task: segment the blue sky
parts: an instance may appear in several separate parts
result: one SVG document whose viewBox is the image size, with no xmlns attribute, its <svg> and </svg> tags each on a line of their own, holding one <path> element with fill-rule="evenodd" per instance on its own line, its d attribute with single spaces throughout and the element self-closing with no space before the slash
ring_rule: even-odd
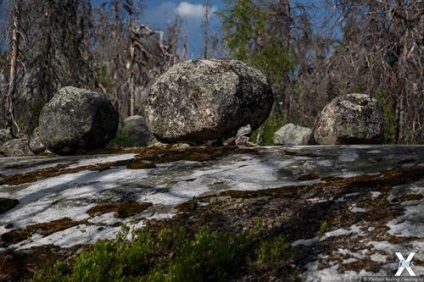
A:
<svg viewBox="0 0 424 282">
<path fill-rule="evenodd" d="M 181 32 L 187 35 L 189 40 L 189 45 L 190 57 L 195 57 L 199 56 L 202 43 L 202 25 L 204 18 L 204 12 L 203 8 L 204 0 L 188 0 L 184 1 L 170 0 L 144 0 L 143 2 L 145 7 L 141 16 L 141 21 L 149 24 L 152 28 L 156 29 L 165 30 L 168 24 L 174 20 L 177 14 L 184 20 L 181 28 Z M 221 0 L 210 0 L 210 4 L 212 7 L 212 11 L 215 12 L 225 8 L 225 3 Z M 210 33 L 212 34 L 219 31 L 219 21 L 214 13 L 211 16 L 211 26 Z"/>
</svg>

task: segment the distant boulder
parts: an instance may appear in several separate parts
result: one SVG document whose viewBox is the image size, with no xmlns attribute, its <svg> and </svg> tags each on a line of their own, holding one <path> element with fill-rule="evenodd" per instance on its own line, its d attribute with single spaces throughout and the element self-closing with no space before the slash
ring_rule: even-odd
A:
<svg viewBox="0 0 424 282">
<path fill-rule="evenodd" d="M 384 140 L 384 121 L 383 110 L 376 100 L 365 94 L 350 94 L 336 98 L 326 105 L 318 117 L 314 129 L 314 138 L 317 143 L 323 145 L 348 144 L 381 144 Z"/>
<path fill-rule="evenodd" d="M 2 144 L 0 146 L 0 154 L 1 154 L 8 157 L 15 156 L 30 156 L 34 155 L 32 151 L 29 149 L 28 142 L 28 138 L 26 135 L 22 135 L 20 138 L 10 139 Z"/>
<path fill-rule="evenodd" d="M 144 117 L 139 115 L 136 115 L 125 118 L 123 122 L 123 127 L 122 129 L 125 135 L 129 137 L 133 141 L 135 146 L 140 146 L 144 147 L 150 145 L 150 144 L 154 138 L 148 129 Z"/>
<path fill-rule="evenodd" d="M 246 65 L 242 61 L 230 60 L 190 60 L 173 66 L 164 74 L 153 85 L 146 104 L 145 111 L 146 121 L 149 129 L 159 141 L 169 143 L 183 142 L 196 144 L 211 140 L 223 139 L 236 135 L 238 129 L 249 124 L 254 131 L 267 119 L 273 104 L 273 94 L 265 76 L 259 71 Z"/>
<path fill-rule="evenodd" d="M 41 112 L 39 122 L 39 131 L 41 143 L 45 145 L 51 152 L 61 155 L 71 155 L 77 153 L 81 153 L 92 150 L 104 148 L 107 143 L 115 136 L 118 127 L 119 117 L 117 111 L 113 108 L 112 104 L 104 95 L 87 90 L 73 87 L 64 87 L 45 105 Z"/>
<path fill-rule="evenodd" d="M 273 145 L 308 145 L 312 134 L 312 129 L 305 127 L 299 126 L 292 123 L 288 123 L 275 132 L 273 136 Z"/>
<path fill-rule="evenodd" d="M 36 127 L 33 132 L 29 139 L 29 144 L 28 142 L 29 148 L 35 155 L 45 152 L 46 148 L 47 149 L 45 145 L 41 143 L 39 131 L 39 127 Z"/>
</svg>

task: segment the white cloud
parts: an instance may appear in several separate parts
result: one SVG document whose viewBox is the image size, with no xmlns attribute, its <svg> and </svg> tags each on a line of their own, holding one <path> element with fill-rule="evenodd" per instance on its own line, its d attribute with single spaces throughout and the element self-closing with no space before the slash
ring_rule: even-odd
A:
<svg viewBox="0 0 424 282">
<path fill-rule="evenodd" d="M 186 2 L 181 2 L 176 8 L 176 12 L 179 16 L 183 17 L 199 19 L 204 17 L 205 9 L 205 7 L 201 4 L 193 4 Z M 216 11 L 217 10 L 216 6 L 212 6 L 210 10 L 210 14 Z"/>
</svg>

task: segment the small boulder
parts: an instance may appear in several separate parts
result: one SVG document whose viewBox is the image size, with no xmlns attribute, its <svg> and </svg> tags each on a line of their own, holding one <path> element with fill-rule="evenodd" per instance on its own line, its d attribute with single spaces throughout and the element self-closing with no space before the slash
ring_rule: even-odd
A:
<svg viewBox="0 0 424 282">
<path fill-rule="evenodd" d="M 382 144 L 384 140 L 384 120 L 383 111 L 377 100 L 365 94 L 358 94 L 350 94 L 336 98 L 326 105 L 319 115 L 315 124 L 314 131 L 314 138 L 317 143 L 323 145 L 352 144 Z"/>
<path fill-rule="evenodd" d="M 246 65 L 242 61 L 230 60 L 191 60 L 174 65 L 156 81 L 152 88 L 146 103 L 145 111 L 146 121 L 149 129 L 159 141 L 169 143 L 184 142 L 194 144 L 203 143 L 212 140 L 220 140 L 235 136 L 239 128 L 250 124 L 252 131 L 259 127 L 269 115 L 273 104 L 273 94 L 265 76 L 259 71 Z"/>
<path fill-rule="evenodd" d="M 310 128 L 299 126 L 292 123 L 288 123 L 275 132 L 273 136 L 273 145 L 308 145 L 312 134 L 312 129 Z"/>
<path fill-rule="evenodd" d="M 134 146 L 142 146 L 144 147 L 150 145 L 154 137 L 150 132 L 147 127 L 144 117 L 137 115 L 126 117 L 123 122 L 123 126 L 122 130 L 130 139 L 134 141 Z"/>
<path fill-rule="evenodd" d="M 113 108 L 112 104 L 104 95 L 88 90 L 71 87 L 65 87 L 60 89 L 56 95 L 45 105 L 41 112 L 39 122 L 39 132 L 41 142 L 51 151 L 56 154 L 63 155 L 71 155 L 77 153 L 104 148 L 109 141 L 115 136 L 118 127 L 119 119 L 117 111 Z"/>
<path fill-rule="evenodd" d="M 1 129 L 0 130 L 0 144 L 1 144 L 11 139 L 12 139 L 10 134 L 10 130 L 8 129 L 3 128 Z"/>
<path fill-rule="evenodd" d="M 33 153 L 37 155 L 43 153 L 47 149 L 45 145 L 41 143 L 39 132 L 39 127 L 36 127 L 33 132 L 29 139 L 29 144 L 28 142 L 29 148 Z"/>
<path fill-rule="evenodd" d="M 30 156 L 34 155 L 32 151 L 29 149 L 28 142 L 28 138 L 25 134 L 19 138 L 9 140 L 0 145 L 0 153 L 5 156 L 9 157 L 14 156 Z"/>
</svg>

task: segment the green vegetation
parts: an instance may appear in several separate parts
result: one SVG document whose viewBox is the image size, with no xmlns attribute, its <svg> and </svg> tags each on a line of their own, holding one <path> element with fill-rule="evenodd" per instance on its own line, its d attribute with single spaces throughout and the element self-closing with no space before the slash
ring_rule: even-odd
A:
<svg viewBox="0 0 424 282">
<path fill-rule="evenodd" d="M 227 8 L 218 13 L 218 15 L 222 21 L 224 33 L 223 41 L 229 49 L 234 58 L 248 63 L 260 69 L 268 76 L 277 80 L 289 72 L 293 71 L 296 59 L 294 53 L 287 44 L 287 37 L 277 30 L 270 28 L 276 24 L 273 17 L 274 13 L 269 13 L 269 7 L 266 1 L 256 1 L 252 0 L 240 1 L 235 1 L 225 0 Z"/>
<path fill-rule="evenodd" d="M 320 227 L 317 233 L 318 238 L 321 239 L 325 234 L 328 228 L 328 224 L 325 220 L 321 222 Z"/>
<path fill-rule="evenodd" d="M 287 261 L 293 256 L 293 252 L 285 241 L 285 240 L 281 235 L 270 241 L 263 241 L 260 245 L 256 250 L 257 259 L 257 263 L 263 264 L 264 263 L 268 263 L 274 266 L 281 261 Z"/>
<path fill-rule="evenodd" d="M 375 98 L 377 99 L 378 103 L 382 106 L 384 118 L 384 143 L 389 144 L 396 144 L 396 113 L 392 106 L 391 107 L 390 102 L 387 97 L 387 95 L 381 94 L 377 94 Z"/>
<path fill-rule="evenodd" d="M 269 117 L 257 130 L 253 131 L 253 132 L 250 138 L 250 141 L 260 145 L 268 146 L 273 144 L 273 136 L 276 131 L 283 126 L 283 121 L 282 117 L 278 116 L 276 117 Z"/>
<path fill-rule="evenodd" d="M 124 124 L 122 119 L 120 119 L 119 124 L 119 126 L 116 134 L 114 138 L 107 144 L 106 148 L 109 149 L 118 149 L 128 147 L 134 147 L 136 143 L 136 141 L 134 137 L 129 134 L 125 129 L 124 131 Z"/>
<path fill-rule="evenodd" d="M 141 230 L 133 231 L 124 226 L 115 241 L 103 240 L 77 254 L 71 261 L 58 261 L 52 266 L 48 266 L 34 276 L 33 281 L 193 281 L 226 281 L 239 273 L 243 269 L 262 269 L 268 266 L 275 266 L 286 262 L 292 258 L 293 252 L 281 236 L 268 240 L 261 241 L 257 232 L 244 232 L 237 234 L 224 231 L 216 232 L 207 227 L 201 227 L 195 232 L 191 233 L 178 224 L 171 227 L 163 227 L 156 231 L 147 227 Z"/>
</svg>

